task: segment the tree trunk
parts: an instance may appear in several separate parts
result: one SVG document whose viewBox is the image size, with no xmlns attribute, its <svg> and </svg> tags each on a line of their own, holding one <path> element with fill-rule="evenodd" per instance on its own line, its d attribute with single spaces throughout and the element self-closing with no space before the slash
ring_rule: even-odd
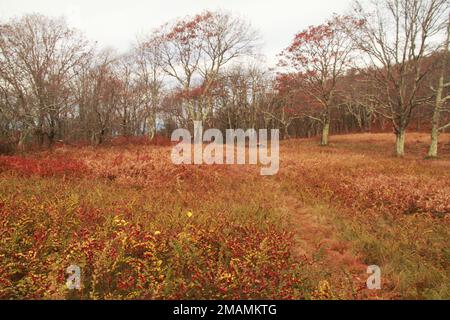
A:
<svg viewBox="0 0 450 320">
<path fill-rule="evenodd" d="M 399 156 L 404 156 L 404 152 L 405 138 L 406 132 L 404 128 L 400 128 L 402 129 L 398 129 L 396 133 L 396 155 Z"/>
<path fill-rule="evenodd" d="M 439 80 L 439 84 L 436 95 L 435 107 L 433 111 L 432 124 L 431 137 L 431 141 L 428 153 L 428 157 L 432 158 L 436 158 L 438 153 L 438 144 L 439 132 L 440 118 L 442 102 L 443 80 L 443 73 Z"/>
<path fill-rule="evenodd" d="M 449 22 L 447 26 L 447 37 L 445 43 L 445 50 L 441 68 L 438 86 L 436 93 L 435 105 L 434 107 L 432 121 L 431 142 L 428 153 L 428 157 L 432 158 L 436 158 L 438 154 L 438 142 L 439 134 L 442 128 L 440 128 L 440 122 L 441 110 L 444 102 L 443 93 L 445 85 L 444 82 L 444 78 L 447 67 L 448 61 L 448 48 L 450 40 L 450 15 L 449 17 Z"/>
<path fill-rule="evenodd" d="M 284 139 L 290 139 L 289 131 L 290 123 L 285 123 L 283 127 L 284 127 L 283 138 Z"/>
<path fill-rule="evenodd" d="M 23 151 L 25 151 L 26 147 L 26 141 L 28 137 L 28 131 L 26 130 L 22 130 L 20 133 L 20 135 L 18 145 L 18 150 L 22 152 Z"/>
<path fill-rule="evenodd" d="M 150 117 L 149 121 L 148 119 L 148 127 L 149 131 L 148 134 L 150 140 L 153 140 L 156 134 L 156 120 L 154 115 L 153 114 Z"/>
<path fill-rule="evenodd" d="M 149 134 L 149 139 L 152 140 L 155 138 L 156 132 L 155 128 L 153 126 L 151 129 L 150 127 Z"/>
<path fill-rule="evenodd" d="M 321 142 L 320 144 L 323 146 L 328 146 L 329 140 L 330 121 L 328 118 L 323 125 L 322 131 Z"/>
<path fill-rule="evenodd" d="M 436 158 L 438 153 L 438 142 L 439 134 L 440 118 L 442 102 L 443 80 L 443 76 L 441 76 L 439 82 L 439 86 L 436 95 L 435 107 L 433 111 L 432 123 L 431 136 L 431 142 L 428 153 L 428 157 L 432 158 Z"/>
<path fill-rule="evenodd" d="M 40 148 L 43 146 L 44 142 L 44 134 L 42 130 L 42 129 L 37 128 L 39 129 L 37 129 L 36 128 L 35 135 L 37 139 L 37 143 Z"/>
<path fill-rule="evenodd" d="M 438 150 L 438 143 L 439 131 L 437 127 L 433 124 L 432 130 L 431 133 L 431 141 L 428 153 L 428 157 L 433 158 L 437 158 Z"/>
<path fill-rule="evenodd" d="M 431 137 L 431 141 L 428 152 L 427 156 L 431 158 L 436 158 L 438 153 L 438 142 L 440 127 L 439 129 L 440 123 L 440 118 L 442 102 L 443 80 L 443 76 L 441 76 L 439 82 L 439 86 L 437 90 L 436 97 L 435 106 L 433 112 L 432 120 Z"/>
</svg>

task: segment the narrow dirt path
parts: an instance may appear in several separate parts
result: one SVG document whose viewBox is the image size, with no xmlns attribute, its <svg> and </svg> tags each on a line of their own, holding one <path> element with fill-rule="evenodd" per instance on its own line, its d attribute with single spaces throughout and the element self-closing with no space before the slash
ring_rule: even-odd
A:
<svg viewBox="0 0 450 320">
<path fill-rule="evenodd" d="M 362 262 L 362 258 L 355 255 L 351 242 L 342 240 L 338 227 L 333 219 L 333 213 L 328 212 L 326 207 L 310 206 L 302 202 L 294 189 L 289 189 L 290 184 L 288 179 L 292 179 L 288 170 L 293 168 L 281 167 L 279 175 L 270 178 L 261 183 L 259 179 L 255 183 L 260 184 L 261 192 L 266 195 L 265 199 L 272 199 L 268 206 L 276 208 L 282 212 L 282 216 L 287 218 L 289 230 L 294 233 L 295 244 L 293 250 L 293 254 L 299 263 L 307 265 L 304 276 L 312 281 L 317 290 L 325 283 L 325 287 L 330 287 L 331 294 L 323 298 L 331 299 L 375 299 L 390 298 L 377 290 L 368 290 L 366 282 L 368 277 L 367 270 L 367 265 Z M 247 176 L 251 179 L 259 174 L 254 168 L 244 167 L 235 167 L 235 174 Z"/>
<path fill-rule="evenodd" d="M 317 286 L 319 287 L 321 283 L 330 287 L 332 293 L 325 298 L 348 299 L 363 299 L 367 298 L 376 299 L 382 298 L 379 292 L 367 289 L 366 281 L 368 276 L 367 271 L 367 265 L 361 262 L 360 258 L 355 256 L 351 251 L 351 243 L 339 240 L 338 231 L 329 217 L 321 213 L 315 208 L 306 206 L 293 196 L 285 193 L 279 200 L 281 208 L 288 213 L 292 226 L 292 230 L 295 234 L 296 244 L 294 250 L 294 255 L 299 259 L 305 261 L 310 267 L 312 272 L 317 279 Z"/>
</svg>

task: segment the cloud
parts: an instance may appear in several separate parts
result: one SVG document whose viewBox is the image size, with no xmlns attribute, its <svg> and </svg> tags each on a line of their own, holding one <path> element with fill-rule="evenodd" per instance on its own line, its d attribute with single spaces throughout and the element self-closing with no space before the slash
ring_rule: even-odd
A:
<svg viewBox="0 0 450 320">
<path fill-rule="evenodd" d="M 2 0 L 0 4 L 0 16 L 2 20 L 27 13 L 36 12 L 52 16 L 66 16 L 70 24 L 80 29 L 92 40 L 98 41 L 101 46 L 114 47 L 121 51 L 126 51 L 139 34 L 145 33 L 167 21 L 190 14 L 194 14 L 207 9 L 224 9 L 240 15 L 251 21 L 253 26 L 260 31 L 264 42 L 263 52 L 267 57 L 268 62 L 273 65 L 276 60 L 276 54 L 288 46 L 295 33 L 312 24 L 317 24 L 322 22 L 335 12 L 344 12 L 350 4 L 351 0 L 323 0 L 319 1 L 303 0 L 170 0 L 64 0 Z"/>
</svg>

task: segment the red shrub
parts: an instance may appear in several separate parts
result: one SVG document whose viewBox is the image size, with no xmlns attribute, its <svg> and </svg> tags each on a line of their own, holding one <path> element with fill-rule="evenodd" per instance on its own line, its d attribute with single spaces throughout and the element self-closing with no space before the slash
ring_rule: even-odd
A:
<svg viewBox="0 0 450 320">
<path fill-rule="evenodd" d="M 52 176 L 80 176 L 87 172 L 87 167 L 80 161 L 59 156 L 55 157 L 55 156 L 43 158 L 29 158 L 14 156 L 0 156 L 0 172 L 7 171 L 15 172 L 25 176 L 31 176 L 33 175 L 45 177 Z"/>
<path fill-rule="evenodd" d="M 435 181 L 431 181 L 420 176 L 403 175 L 394 177 L 384 175 L 372 176 L 368 175 L 362 178 L 348 179 L 342 178 L 342 182 L 334 194 L 348 205 L 360 209 L 373 209 L 377 208 L 390 213 L 406 214 L 421 213 L 426 213 L 436 215 L 444 215 L 450 213 L 450 189 L 445 179 Z"/>
<path fill-rule="evenodd" d="M 158 135 L 151 139 L 147 136 L 129 136 L 131 137 L 122 136 L 116 137 L 111 140 L 110 145 L 114 146 L 135 145 L 143 145 L 147 146 L 151 145 L 156 146 L 170 146 L 172 142 L 168 138 Z"/>
</svg>

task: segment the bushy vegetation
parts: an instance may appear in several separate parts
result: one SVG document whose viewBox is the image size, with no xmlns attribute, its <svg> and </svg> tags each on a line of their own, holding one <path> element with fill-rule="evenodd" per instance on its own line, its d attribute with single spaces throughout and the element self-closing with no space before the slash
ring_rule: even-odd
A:
<svg viewBox="0 0 450 320">
<path fill-rule="evenodd" d="M 391 142 L 389 135 L 338 136 L 327 150 L 319 147 L 315 141 L 292 140 L 282 143 L 280 174 L 270 177 L 260 177 L 258 168 L 250 166 L 175 166 L 170 163 L 170 147 L 131 144 L 99 148 L 61 146 L 50 152 L 35 153 L 24 156 L 4 156 L 0 158 L 0 298 L 51 299 L 59 298 L 106 299 L 239 299 L 266 299 L 397 298 L 449 298 L 449 252 L 448 248 L 450 176 L 448 160 L 424 160 L 415 156 L 401 160 L 378 152 Z M 382 291 L 364 290 L 367 277 L 365 265 L 376 264 L 382 268 Z M 72 264 L 80 265 L 82 273 L 82 289 L 71 291 L 66 288 L 66 268 Z M 368 148 L 366 139 L 373 139 L 372 148 Z M 424 136 L 411 135 L 415 140 Z"/>
<path fill-rule="evenodd" d="M 177 167 L 170 163 L 170 148 L 134 146 L 130 145 L 96 150 L 89 148 L 59 148 L 53 154 L 46 153 L 23 157 L 2 157 L 0 163 L 2 178 L 0 184 L 1 239 L 0 248 L 0 298 L 34 298 L 132 299 L 218 298 L 222 299 L 245 298 L 272 298 L 289 299 L 305 297 L 308 292 L 300 271 L 302 266 L 291 255 L 293 234 L 281 223 L 276 209 L 258 206 L 264 202 L 256 187 L 245 181 L 239 170 L 209 167 Z M 71 292 L 65 288 L 66 268 L 72 264 L 80 265 L 82 272 L 82 290 Z"/>
<path fill-rule="evenodd" d="M 327 217 L 326 222 L 335 226 L 338 239 L 351 243 L 351 250 L 366 265 L 376 264 L 382 268 L 385 293 L 387 297 L 422 299 L 448 298 L 450 293 L 449 269 L 450 257 L 447 243 L 449 238 L 450 186 L 449 160 L 431 161 L 420 156 L 427 147 L 426 135 L 412 134 L 406 145 L 408 150 L 413 153 L 407 160 L 401 160 L 392 156 L 385 148 L 393 139 L 387 134 L 364 134 L 335 137 L 335 143 L 329 149 L 321 150 L 313 144 L 305 142 L 299 147 L 293 143 L 289 144 L 289 151 L 285 153 L 283 182 L 286 190 L 295 190 L 297 196 L 313 213 Z"/>
</svg>

